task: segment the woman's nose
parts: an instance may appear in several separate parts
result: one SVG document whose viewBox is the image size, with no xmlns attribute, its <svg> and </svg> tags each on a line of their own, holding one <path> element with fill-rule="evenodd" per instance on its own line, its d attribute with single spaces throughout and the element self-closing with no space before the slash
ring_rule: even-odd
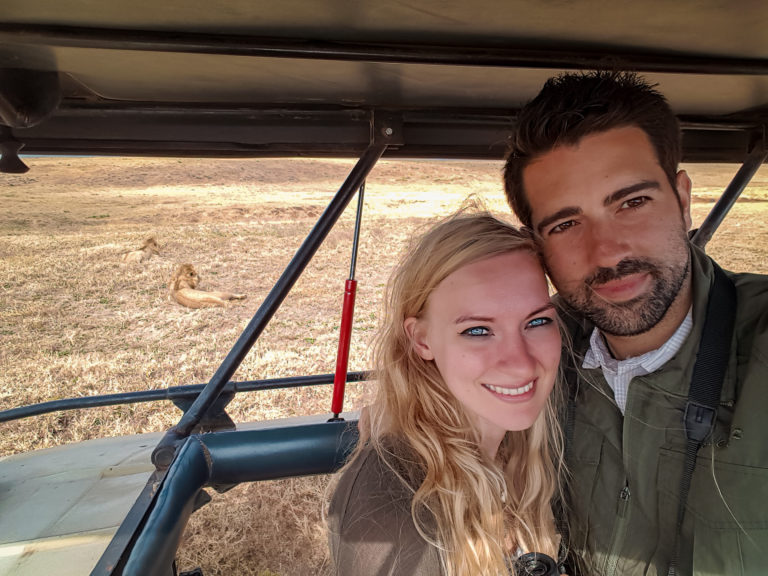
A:
<svg viewBox="0 0 768 576">
<path fill-rule="evenodd" d="M 510 337 L 500 344 L 498 351 L 497 364 L 507 372 L 512 371 L 524 375 L 534 369 L 536 362 L 533 354 L 530 345 L 522 335 L 517 335 Z"/>
</svg>

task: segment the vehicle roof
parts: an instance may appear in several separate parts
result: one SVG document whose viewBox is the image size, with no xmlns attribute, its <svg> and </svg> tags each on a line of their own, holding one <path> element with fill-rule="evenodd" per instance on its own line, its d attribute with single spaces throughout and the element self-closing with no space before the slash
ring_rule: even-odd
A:
<svg viewBox="0 0 768 576">
<path fill-rule="evenodd" d="M 637 70 L 659 86 L 684 124 L 686 161 L 738 161 L 762 131 L 768 109 L 768 4 L 757 0 L 727 4 L 694 0 L 585 1 L 573 2 L 529 0 L 447 2 L 443 0 L 359 2 L 354 0 L 260 2 L 187 0 L 98 2 L 86 0 L 6 0 L 0 7 L 0 120 L 12 129 L 3 133 L 25 144 L 24 153 L 50 152 L 236 156 L 293 155 L 358 155 L 370 141 L 372 116 L 390 122 L 397 134 L 387 155 L 501 157 L 518 108 L 535 95 L 547 78 L 561 71 L 603 67 Z"/>
</svg>

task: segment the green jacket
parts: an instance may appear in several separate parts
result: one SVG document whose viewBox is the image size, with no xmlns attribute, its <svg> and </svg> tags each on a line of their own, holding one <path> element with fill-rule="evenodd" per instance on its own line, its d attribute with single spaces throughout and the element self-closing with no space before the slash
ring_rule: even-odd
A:
<svg viewBox="0 0 768 576">
<path fill-rule="evenodd" d="M 563 314 L 571 332 L 579 371 L 572 442 L 569 447 L 571 548 L 592 560 L 589 574 L 666 576 L 675 538 L 679 490 L 686 442 L 682 419 L 713 276 L 711 260 L 699 250 L 692 247 L 693 299 L 693 330 L 677 355 L 657 372 L 631 380 L 625 415 L 621 415 L 600 369 L 591 370 L 580 368 L 593 326 L 564 309 Z M 714 434 L 699 450 L 683 527 L 678 575 L 727 576 L 768 574 L 768 276 L 729 273 L 737 288 L 737 313 L 735 331 Z"/>
</svg>

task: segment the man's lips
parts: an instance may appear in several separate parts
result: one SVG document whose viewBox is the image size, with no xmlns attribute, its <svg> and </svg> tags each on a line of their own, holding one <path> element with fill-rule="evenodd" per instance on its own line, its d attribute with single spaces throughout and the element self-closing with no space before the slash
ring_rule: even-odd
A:
<svg viewBox="0 0 768 576">
<path fill-rule="evenodd" d="M 627 275 L 617 279 L 608 281 L 600 284 L 591 284 L 590 287 L 593 292 L 605 300 L 614 301 L 625 301 L 630 300 L 640 295 L 645 289 L 647 284 L 650 280 L 650 274 L 647 272 L 638 272 L 638 273 Z"/>
</svg>

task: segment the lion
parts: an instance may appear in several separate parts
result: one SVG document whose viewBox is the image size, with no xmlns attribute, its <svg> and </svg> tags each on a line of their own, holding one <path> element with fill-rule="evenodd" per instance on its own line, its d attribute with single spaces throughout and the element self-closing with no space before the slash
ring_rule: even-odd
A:
<svg viewBox="0 0 768 576">
<path fill-rule="evenodd" d="M 151 236 L 146 239 L 141 247 L 141 248 L 123 253 L 120 257 L 122 262 L 131 263 L 142 263 L 150 259 L 154 253 L 155 256 L 160 254 L 159 246 L 155 237 Z"/>
<path fill-rule="evenodd" d="M 200 282 L 200 277 L 193 266 L 187 263 L 179 266 L 169 284 L 170 296 L 182 305 L 191 308 L 199 308 L 219 306 L 226 307 L 233 300 L 241 300 L 246 298 L 246 294 L 237 294 L 228 292 L 214 291 L 209 292 L 196 289 Z"/>
</svg>

